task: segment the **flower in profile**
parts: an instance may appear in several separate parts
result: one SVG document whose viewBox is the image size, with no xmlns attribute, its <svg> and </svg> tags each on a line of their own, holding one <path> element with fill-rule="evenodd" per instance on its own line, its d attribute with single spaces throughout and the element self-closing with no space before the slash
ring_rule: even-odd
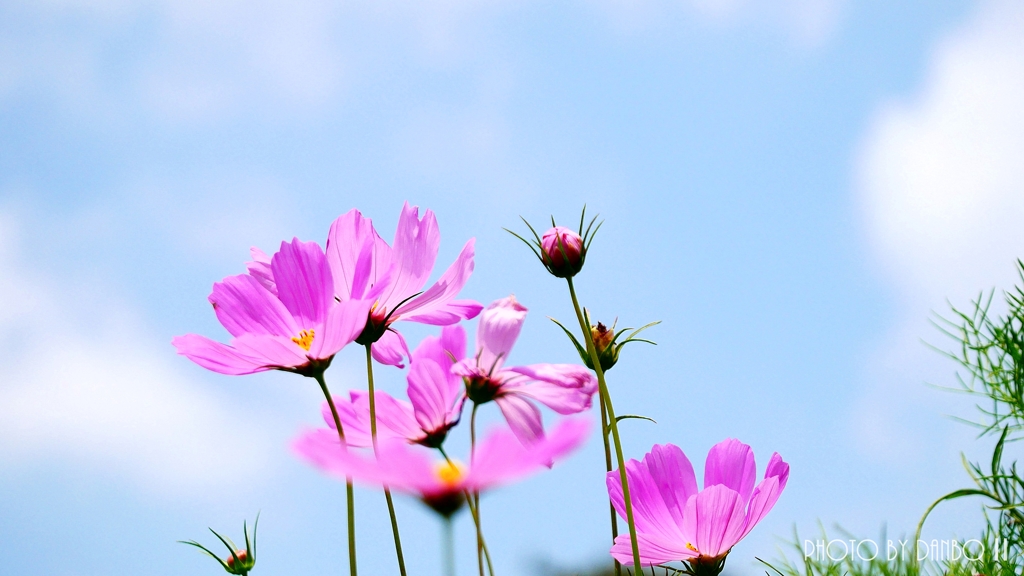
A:
<svg viewBox="0 0 1024 576">
<path fill-rule="evenodd" d="M 312 376 L 326 369 L 334 355 L 361 333 L 371 303 L 358 300 L 339 302 L 333 297 L 334 281 L 324 253 L 316 242 L 301 242 L 297 238 L 290 242 L 282 242 L 279 252 L 263 262 L 256 273 L 231 276 L 215 284 L 209 299 L 220 322 L 233 338 L 227 345 L 194 333 L 174 338 L 172 342 L 178 352 L 205 368 L 222 374 L 239 375 L 277 369 Z"/>
<path fill-rule="evenodd" d="M 447 326 L 442 329 L 440 337 L 429 336 L 412 352 L 409 372 L 407 376 L 409 402 L 398 399 L 384 392 L 375 392 L 377 431 L 379 439 L 403 439 L 409 442 L 435 448 L 442 445 L 449 430 L 459 422 L 465 398 L 462 379 L 450 371 L 455 359 L 465 356 L 466 341 L 465 332 L 457 326 Z M 367 447 L 372 445 L 370 430 L 369 397 L 366 391 L 351 391 L 349 400 L 338 397 L 334 399 L 346 436 L 346 444 L 356 447 Z M 324 420 L 332 429 L 335 425 L 329 405 L 325 402 L 323 408 Z"/>
<path fill-rule="evenodd" d="M 403 336 L 391 326 L 399 320 L 444 326 L 475 317 L 483 307 L 478 302 L 455 299 L 473 271 L 474 265 L 474 238 L 467 241 L 458 257 L 434 284 L 424 290 L 425 284 L 433 269 L 440 243 L 440 235 L 434 213 L 428 209 L 420 219 L 418 208 L 405 203 L 398 224 L 393 245 L 389 245 L 376 233 L 371 221 L 355 209 L 339 217 L 331 226 L 326 249 L 327 259 L 333 274 L 335 295 L 340 301 L 365 300 L 371 303 L 370 313 L 357 340 L 359 344 L 370 344 L 374 359 L 382 363 L 402 367 L 402 359 L 410 355 Z"/>
<path fill-rule="evenodd" d="M 300 457 L 320 469 L 340 479 L 350 478 L 366 484 L 381 485 L 416 496 L 442 516 L 450 517 L 462 507 L 466 493 L 478 493 L 522 478 L 546 467 L 570 453 L 584 442 L 590 425 L 582 419 L 565 419 L 546 438 L 526 448 L 507 430 L 498 429 L 490 432 L 477 446 L 467 465 L 453 460 L 434 461 L 424 449 L 399 441 L 382 441 L 376 458 L 342 449 L 332 431 L 323 429 L 307 432 L 297 439 L 292 448 Z"/>
<path fill-rule="evenodd" d="M 763 480 L 755 487 L 756 466 L 751 448 L 736 439 L 727 439 L 710 449 L 705 465 L 704 489 L 698 491 L 693 467 L 682 451 L 673 444 L 655 445 L 642 461 L 631 460 L 625 465 L 636 523 L 637 539 L 642 565 L 656 565 L 673 561 L 683 561 L 689 564 L 689 573 L 716 575 L 721 571 L 728 553 L 773 507 L 786 485 L 789 475 L 789 465 L 775 452 L 770 459 Z M 625 517 L 623 494 L 618 470 L 607 473 L 607 483 L 610 499 L 620 516 Z M 632 562 L 631 540 L 627 533 L 617 537 L 611 551 L 613 557 L 623 563 Z"/>
<path fill-rule="evenodd" d="M 541 414 L 534 402 L 539 402 L 561 414 L 574 414 L 590 408 L 593 394 L 597 391 L 597 383 L 590 371 L 580 365 L 566 364 L 538 364 L 523 366 L 505 367 L 505 361 L 517 339 L 526 316 L 527 309 L 510 296 L 489 304 L 481 314 L 478 325 L 475 356 L 468 358 L 459 357 L 452 371 L 464 379 L 467 397 L 477 404 L 495 401 L 515 434 L 525 445 L 534 442 L 544 435 Z"/>
<path fill-rule="evenodd" d="M 251 538 L 244 521 L 243 524 L 243 531 L 245 539 L 245 549 L 240 549 L 231 539 L 221 535 L 211 528 L 210 530 L 228 549 L 230 555 L 224 560 L 201 544 L 193 540 L 178 542 L 198 548 L 204 553 L 218 561 L 229 574 L 244 576 L 254 568 L 255 562 L 255 553 L 256 533 L 258 525 L 259 516 L 257 516 Z"/>
<path fill-rule="evenodd" d="M 545 267 L 553 275 L 560 278 L 571 278 L 580 272 L 584 265 L 587 253 L 594 236 L 602 223 L 594 225 L 598 216 L 594 217 L 585 228 L 585 206 L 581 218 L 578 232 L 556 224 L 552 217 L 552 227 L 541 236 L 537 234 L 536 230 L 523 218 L 535 240 L 530 241 L 510 230 L 505 229 L 528 245 Z"/>
</svg>

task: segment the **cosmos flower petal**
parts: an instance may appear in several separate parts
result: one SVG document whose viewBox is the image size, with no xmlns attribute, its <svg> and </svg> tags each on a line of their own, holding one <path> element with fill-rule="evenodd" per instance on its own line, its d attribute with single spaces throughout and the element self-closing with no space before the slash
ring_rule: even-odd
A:
<svg viewBox="0 0 1024 576">
<path fill-rule="evenodd" d="M 282 302 L 265 288 L 253 277 L 247 274 L 228 277 L 214 284 L 209 299 L 220 322 L 231 335 L 236 337 L 246 333 L 267 334 L 292 337 L 298 334 L 300 328 Z"/>
<path fill-rule="evenodd" d="M 722 484 L 717 484 L 705 488 L 688 502 L 684 516 L 683 532 L 688 541 L 694 545 L 702 556 L 713 558 L 726 554 L 742 537 L 746 523 L 745 504 L 741 494 Z"/>
<path fill-rule="evenodd" d="M 270 369 L 262 360 L 242 353 L 228 345 L 214 341 L 201 335 L 190 334 L 176 337 L 171 341 L 179 353 L 206 369 L 226 375 L 239 375 L 250 374 Z"/>
<path fill-rule="evenodd" d="M 323 324 L 330 308 L 334 303 L 333 279 L 324 253 L 316 242 L 301 242 L 296 238 L 289 242 L 282 242 L 280 250 L 271 258 L 271 266 L 280 300 L 303 329 L 311 329 Z"/>
<path fill-rule="evenodd" d="M 664 563 L 696 557 L 696 553 L 675 541 L 664 540 L 645 534 L 638 534 L 637 540 L 641 563 L 643 566 L 659 565 Z M 633 559 L 630 534 L 626 533 L 617 535 L 610 552 L 613 558 L 627 566 L 632 565 Z"/>
<path fill-rule="evenodd" d="M 446 429 L 449 425 L 458 420 L 458 414 L 453 414 L 453 409 L 457 404 L 460 408 L 461 390 L 450 385 L 451 381 L 450 374 L 431 359 L 421 358 L 412 363 L 407 378 L 408 385 L 407 392 L 415 412 L 415 420 L 423 431 L 431 433 Z"/>
<path fill-rule="evenodd" d="M 453 324 L 461 320 L 475 318 L 484 307 L 473 301 L 453 301 L 464 286 L 474 269 L 474 239 L 469 239 L 458 256 L 436 283 L 421 294 L 401 307 L 400 312 L 405 320 L 434 325 L 446 325 Z"/>
<path fill-rule="evenodd" d="M 371 303 L 367 301 L 355 300 L 336 302 L 329 311 L 323 325 L 317 329 L 309 355 L 315 358 L 325 359 L 333 356 L 345 346 L 354 341 L 364 328 L 370 309 Z"/>
<path fill-rule="evenodd" d="M 309 360 L 302 348 L 289 338 L 277 336 L 254 334 L 244 334 L 232 340 L 232 346 L 241 353 L 262 360 L 266 366 L 273 368 L 296 368 L 307 364 Z"/>
<path fill-rule="evenodd" d="M 514 394 L 506 394 L 496 398 L 495 401 L 516 437 L 526 446 L 536 443 L 544 434 L 541 414 L 537 407 L 521 396 Z"/>
<path fill-rule="evenodd" d="M 479 444 L 472 460 L 472 466 L 466 478 L 466 485 L 472 489 L 483 490 L 519 479 L 526 475 L 549 467 L 553 462 L 563 458 L 583 444 L 589 432 L 590 424 L 582 419 L 564 419 L 554 427 L 548 436 L 530 445 L 525 445 L 506 429 L 496 429 L 489 433 Z"/>
<path fill-rule="evenodd" d="M 681 526 L 686 504 L 690 497 L 698 493 L 697 483 L 692 465 L 681 449 L 671 444 L 655 445 L 644 458 L 644 464 L 653 483 L 660 494 L 675 524 Z"/>
<path fill-rule="evenodd" d="M 292 444 L 292 449 L 299 457 L 323 471 L 341 480 L 349 478 L 365 484 L 378 485 L 385 484 L 396 490 L 413 493 L 435 491 L 443 488 L 441 481 L 435 476 L 430 458 L 422 450 L 414 450 L 402 441 L 380 441 L 377 457 L 372 454 L 362 455 L 357 452 L 343 448 L 334 430 L 320 429 L 305 432 Z"/>
<path fill-rule="evenodd" d="M 764 480 L 755 487 L 747 510 L 746 525 L 742 536 L 746 536 L 758 522 L 762 520 L 773 507 L 779 498 L 788 481 L 789 471 L 789 465 L 783 461 L 779 453 L 774 453 L 767 468 Z"/>
<path fill-rule="evenodd" d="M 508 368 L 503 372 L 503 376 L 508 373 L 517 374 L 521 378 L 509 377 L 504 388 L 537 401 L 562 414 L 573 414 L 589 409 L 597 386 L 596 380 L 590 371 L 583 366 L 568 364 L 536 364 Z"/>
<path fill-rule="evenodd" d="M 395 240 L 392 246 L 392 262 L 396 273 L 392 276 L 390 288 L 382 297 L 380 304 L 390 310 L 404 300 L 420 291 L 426 282 L 433 268 L 440 243 L 440 236 L 435 215 L 431 210 L 425 210 L 423 217 L 419 218 L 419 208 L 406 202 L 403 207 L 396 230 Z"/>
<path fill-rule="evenodd" d="M 476 354 L 480 368 L 485 372 L 494 372 L 500 369 L 506 360 L 520 333 L 522 326 L 526 319 L 527 309 L 515 300 L 514 295 L 495 301 L 488 305 L 483 311 L 478 322 Z"/>
<path fill-rule="evenodd" d="M 749 446 L 733 438 L 729 438 L 717 444 L 709 451 L 705 465 L 704 484 L 705 488 L 718 484 L 724 485 L 738 493 L 744 504 L 749 500 L 756 477 L 756 466 L 753 451 Z"/>
<path fill-rule="evenodd" d="M 271 293 L 277 296 L 277 291 L 273 276 L 270 257 L 257 247 L 250 247 L 251 261 L 246 263 L 246 267 L 249 275 L 256 279 L 259 283 Z"/>
<path fill-rule="evenodd" d="M 369 424 L 368 408 L 357 406 L 355 400 L 332 394 L 332 399 L 339 416 L 346 439 L 346 444 L 351 447 L 371 447 L 372 443 Z M 324 421 L 332 431 L 336 430 L 336 425 L 329 405 L 325 400 L 322 404 L 321 412 Z"/>
<path fill-rule="evenodd" d="M 351 288 L 355 282 L 356 269 L 360 254 L 368 240 L 372 248 L 370 257 L 364 264 L 362 286 L 376 283 L 378 278 L 387 271 L 391 263 L 391 248 L 375 231 L 369 218 L 365 218 L 357 209 L 353 209 L 335 220 L 330 227 L 326 250 L 326 256 L 333 275 L 335 293 L 342 301 L 352 298 Z"/>
<path fill-rule="evenodd" d="M 400 368 L 404 368 L 403 359 L 409 356 L 409 352 L 408 347 L 404 338 L 400 333 L 392 329 L 388 329 L 380 339 L 371 345 L 372 357 L 382 364 L 393 366 Z"/>
</svg>

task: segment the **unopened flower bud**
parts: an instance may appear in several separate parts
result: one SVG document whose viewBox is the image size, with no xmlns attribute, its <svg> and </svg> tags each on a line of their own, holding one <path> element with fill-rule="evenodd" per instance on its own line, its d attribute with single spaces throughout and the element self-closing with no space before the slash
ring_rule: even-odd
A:
<svg viewBox="0 0 1024 576">
<path fill-rule="evenodd" d="M 258 515 L 250 536 L 246 523 L 243 523 L 243 533 L 245 537 L 245 549 L 239 549 L 230 539 L 220 535 L 211 528 L 210 531 L 228 548 L 229 554 L 225 559 L 194 540 L 180 542 L 197 548 L 220 564 L 224 570 L 233 575 L 246 576 L 253 568 L 255 564 L 254 546 L 259 517 Z"/>
<path fill-rule="evenodd" d="M 541 240 L 541 257 L 544 264 L 551 273 L 557 277 L 564 278 L 569 278 L 574 276 L 582 269 L 586 254 L 586 248 L 582 237 L 570 229 L 560 226 L 556 226 L 546 231 Z"/>
<path fill-rule="evenodd" d="M 225 562 L 228 572 L 232 574 L 239 574 L 243 575 L 248 573 L 253 567 L 255 563 L 255 559 L 251 557 L 246 550 L 235 551 L 234 555 L 228 557 Z M 237 556 L 238 562 L 234 561 Z"/>
<path fill-rule="evenodd" d="M 591 334 L 603 372 L 614 366 L 618 359 L 619 351 L 620 346 L 615 346 L 615 331 L 607 328 L 603 323 L 599 322 L 596 327 L 591 327 Z M 584 359 L 589 368 L 593 369 L 592 363 L 588 354 Z"/>
</svg>

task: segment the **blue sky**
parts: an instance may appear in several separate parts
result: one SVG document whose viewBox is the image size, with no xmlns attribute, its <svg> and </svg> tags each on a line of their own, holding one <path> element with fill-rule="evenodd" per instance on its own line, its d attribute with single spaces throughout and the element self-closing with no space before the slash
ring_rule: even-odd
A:
<svg viewBox="0 0 1024 576">
<path fill-rule="evenodd" d="M 216 566 L 174 540 L 205 537 L 206 526 L 237 534 L 242 520 L 262 511 L 258 574 L 344 572 L 343 489 L 290 456 L 287 445 L 302 427 L 317 424 L 320 399 L 313 383 L 283 372 L 234 379 L 206 372 L 175 355 L 169 339 L 188 332 L 225 336 L 205 301 L 213 281 L 240 272 L 252 244 L 269 251 L 291 236 L 323 242 L 332 219 L 356 206 L 390 239 L 403 200 L 436 211 L 443 238 L 439 262 L 450 262 L 468 237 L 477 238 L 477 268 L 464 294 L 485 303 L 513 292 L 531 311 L 513 362 L 573 361 L 573 350 L 545 316 L 572 320 L 566 292 L 503 227 L 521 229 L 518 219 L 573 221 L 584 203 L 606 219 L 578 285 L 595 318 L 632 325 L 663 320 L 650 334 L 659 346 L 629 348 L 609 377 L 618 410 L 657 419 L 623 423 L 627 453 L 638 458 L 654 443 L 674 442 L 699 464 L 711 445 L 731 435 L 751 444 L 762 467 L 774 450 L 792 464 L 792 479 L 776 509 L 732 554 L 736 573 L 754 573 L 753 556 L 773 557 L 778 537 L 837 522 L 865 537 L 911 531 L 931 500 L 967 482 L 958 453 L 982 454 L 987 443 L 944 415 L 972 415 L 969 401 L 924 385 L 954 385 L 954 366 L 921 343 L 944 344 L 928 315 L 1014 279 L 1024 205 L 1024 11 L 1011 1 L 851 2 L 840 0 L 699 0 L 659 1 L 374 3 L 90 0 L 0 1 L 0 565 L 5 573 L 60 575 L 217 573 Z M 600 446 L 597 440 L 555 470 L 484 498 L 485 524 L 501 574 L 533 574 L 539 561 L 578 568 L 602 561 L 607 546 Z M 358 496 L 361 567 L 366 573 L 395 571 L 380 495 L 364 490 Z M 398 501 L 407 554 L 419 574 L 440 574 L 438 524 L 416 501 Z M 978 502 L 940 509 L 931 527 L 935 538 L 974 535 L 980 526 Z M 327 375 L 336 391 L 364 386 L 358 350 L 345 350 Z M 472 571 L 469 522 L 458 525 L 460 574 Z M 400 371 L 380 368 L 381 387 L 398 393 L 405 385 Z"/>
</svg>

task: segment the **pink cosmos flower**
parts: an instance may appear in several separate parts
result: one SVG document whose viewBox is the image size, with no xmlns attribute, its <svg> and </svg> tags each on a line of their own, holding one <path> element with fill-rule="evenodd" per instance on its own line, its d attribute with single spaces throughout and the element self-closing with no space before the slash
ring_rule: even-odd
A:
<svg viewBox="0 0 1024 576">
<path fill-rule="evenodd" d="M 192 333 L 171 340 L 178 352 L 205 368 L 222 374 L 239 375 L 279 368 L 309 376 L 326 369 L 335 354 L 361 334 L 371 303 L 356 300 L 339 302 L 334 299 L 332 274 L 323 251 L 315 242 L 301 242 L 297 238 L 290 242 L 282 242 L 280 250 L 271 258 L 264 256 L 259 272 L 228 277 L 215 284 L 209 299 L 220 322 L 233 337 L 229 345 Z M 268 278 L 273 289 L 267 287 Z"/>
<path fill-rule="evenodd" d="M 756 466 L 751 448 L 736 439 L 727 439 L 711 448 L 706 460 L 703 490 L 698 491 L 693 467 L 682 451 L 673 444 L 655 445 L 642 461 L 630 460 L 626 465 L 641 562 L 645 565 L 655 565 L 673 561 L 685 561 L 698 567 L 721 566 L 732 547 L 748 534 L 776 503 L 788 480 L 790 466 L 775 452 L 770 459 L 763 480 L 755 487 Z M 618 470 L 607 473 L 607 483 L 610 499 L 620 516 L 626 517 Z M 632 563 L 631 539 L 628 533 L 617 536 L 610 555 L 622 563 Z"/>
<path fill-rule="evenodd" d="M 504 363 L 519 334 L 528 310 L 510 296 L 491 303 L 481 314 L 477 331 L 476 354 L 471 358 L 457 357 L 459 361 L 451 370 L 464 379 L 468 398 L 477 404 L 495 401 L 515 434 L 525 445 L 535 442 L 544 435 L 541 414 L 534 401 L 542 403 L 560 414 L 574 414 L 590 408 L 592 397 L 597 389 L 597 383 L 591 372 L 582 366 L 570 364 L 538 364 L 505 368 Z"/>
<path fill-rule="evenodd" d="M 334 292 L 339 300 L 366 300 L 373 304 L 365 328 L 356 341 L 361 344 L 372 344 L 373 357 L 381 363 L 402 367 L 402 359 L 410 355 L 403 336 L 391 326 L 398 320 L 445 326 L 475 317 L 483 307 L 477 302 L 466 300 L 454 300 L 474 269 L 474 238 L 468 241 L 455 261 L 431 287 L 423 288 L 434 267 L 440 241 L 438 226 L 433 212 L 427 209 L 421 219 L 418 214 L 419 208 L 405 203 L 399 220 L 393 245 L 389 245 L 377 234 L 370 220 L 354 209 L 338 218 L 330 228 L 326 251 L 335 284 Z"/>
<path fill-rule="evenodd" d="M 377 458 L 341 449 L 339 440 L 332 430 L 320 429 L 304 433 L 293 445 L 293 449 L 301 458 L 339 479 L 350 478 L 370 485 L 387 485 L 393 489 L 415 495 L 440 514 L 449 517 L 462 506 L 465 492 L 476 493 L 517 480 L 544 467 L 568 454 L 582 444 L 590 426 L 581 419 L 565 419 L 544 439 L 527 448 L 506 430 L 495 430 L 489 433 L 477 447 L 469 465 L 447 460 L 433 461 L 425 450 L 399 441 L 381 442 Z"/>
<path fill-rule="evenodd" d="M 449 430 L 459 422 L 465 398 L 462 379 L 451 372 L 454 360 L 465 356 L 466 340 L 465 333 L 460 327 L 443 327 L 440 337 L 427 336 L 412 353 L 409 372 L 407 376 L 409 402 L 395 398 L 384 392 L 375 392 L 378 439 L 403 439 L 409 442 L 435 448 L 441 446 Z M 367 447 L 372 445 L 370 430 L 369 397 L 366 391 L 351 391 L 350 399 L 334 398 L 349 446 Z M 328 426 L 335 427 L 329 405 L 325 402 L 323 406 L 323 417 Z"/>
</svg>

